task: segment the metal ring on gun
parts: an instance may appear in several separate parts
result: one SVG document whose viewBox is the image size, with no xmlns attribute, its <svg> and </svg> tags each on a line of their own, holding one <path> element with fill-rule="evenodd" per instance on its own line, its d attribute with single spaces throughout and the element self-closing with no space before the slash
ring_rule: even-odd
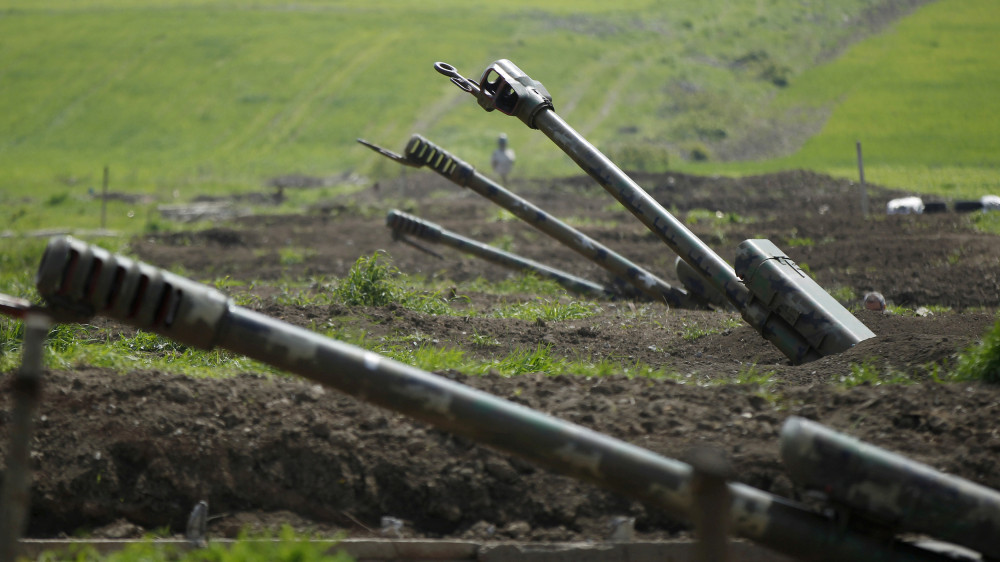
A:
<svg viewBox="0 0 1000 562">
<path fill-rule="evenodd" d="M 479 89 L 477 84 L 467 79 L 459 73 L 455 67 L 447 63 L 437 61 L 434 65 L 435 70 L 441 74 L 450 78 L 451 82 L 463 90 L 474 95 L 478 95 Z"/>
</svg>

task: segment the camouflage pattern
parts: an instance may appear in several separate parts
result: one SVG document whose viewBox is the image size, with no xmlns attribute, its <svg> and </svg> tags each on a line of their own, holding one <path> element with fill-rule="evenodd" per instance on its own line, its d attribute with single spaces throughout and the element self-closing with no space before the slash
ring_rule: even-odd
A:
<svg viewBox="0 0 1000 562">
<path fill-rule="evenodd" d="M 898 532 L 922 533 L 979 551 L 985 558 L 1000 559 L 1000 492 L 955 476 L 943 474 L 928 466 L 832 430 L 805 418 L 789 417 L 781 429 L 781 455 L 795 481 L 808 489 L 820 490 L 834 502 L 847 508 L 847 514 L 859 513 L 862 525 L 874 521 Z"/>
<path fill-rule="evenodd" d="M 699 304 L 683 290 L 673 287 L 665 281 L 635 264 L 609 248 L 549 214 L 481 174 L 472 166 L 419 135 L 413 135 L 406 146 L 403 157 L 364 141 L 359 142 L 396 161 L 411 166 L 427 166 L 459 186 L 466 187 L 507 210 L 522 220 L 608 271 L 616 278 L 616 286 L 621 287 L 623 293 L 628 294 L 628 287 L 622 287 L 623 282 L 630 284 L 641 294 L 653 300 L 677 307 L 692 308 Z"/>
<path fill-rule="evenodd" d="M 488 78 L 494 82 L 470 90 L 488 111 L 491 107 L 517 116 L 531 126 L 541 131 L 675 252 L 710 286 L 724 296 L 750 325 L 780 350 L 796 365 L 817 359 L 824 353 L 811 345 L 808 340 L 783 318 L 772 311 L 759 299 L 754 298 L 732 267 L 665 209 L 609 159 L 558 116 L 552 108 L 551 98 L 542 95 L 543 88 L 531 88 L 524 85 L 536 83 L 509 61 L 503 60 L 492 64 L 483 75 L 484 81 Z M 831 317 L 825 311 L 814 311 L 816 321 L 835 326 L 841 313 Z M 520 100 L 508 99 L 521 93 L 526 97 Z M 512 81 L 517 84 L 503 85 L 500 81 Z M 450 65 L 451 75 L 458 73 Z"/>
<path fill-rule="evenodd" d="M 708 284 L 700 274 L 696 271 L 685 261 L 678 256 L 675 260 L 675 273 L 683 286 L 687 288 L 691 296 L 712 305 L 717 308 L 722 309 L 733 309 L 732 305 L 723 294 L 718 291 L 714 286 Z"/>
<path fill-rule="evenodd" d="M 573 293 L 600 298 L 613 298 L 617 295 L 612 289 L 603 287 L 595 283 L 540 263 L 462 236 L 449 231 L 434 223 L 397 210 L 391 210 L 386 216 L 386 225 L 393 230 L 395 236 L 412 235 L 427 241 L 440 243 L 491 262 L 516 271 L 530 272 L 547 279 L 551 279 Z"/>
<path fill-rule="evenodd" d="M 761 302 L 764 307 L 781 317 L 808 341 L 809 345 L 824 356 L 841 352 L 868 338 L 874 337 L 874 333 L 841 305 L 769 240 L 746 240 L 738 246 L 735 264 L 735 271 L 749 289 L 752 298 Z"/>
<path fill-rule="evenodd" d="M 358 398 L 567 475 L 643 501 L 683 521 L 691 520 L 693 501 L 691 466 L 407 365 L 371 352 L 237 306 L 218 291 L 124 258 L 111 256 L 70 238 L 53 239 L 40 268 L 37 288 L 50 307 L 101 313 L 132 326 L 173 338 L 204 349 L 220 347 L 324 384 Z M 810 560 L 903 561 L 940 561 L 948 559 L 915 546 L 839 526 L 832 518 L 744 484 L 728 483 L 730 528 L 736 534 L 783 553 Z M 97 284 L 108 264 L 124 273 L 107 286 Z M 100 292 L 75 290 L 77 286 L 102 288 Z M 117 306 L 117 300 L 124 300 L 129 306 Z"/>
</svg>

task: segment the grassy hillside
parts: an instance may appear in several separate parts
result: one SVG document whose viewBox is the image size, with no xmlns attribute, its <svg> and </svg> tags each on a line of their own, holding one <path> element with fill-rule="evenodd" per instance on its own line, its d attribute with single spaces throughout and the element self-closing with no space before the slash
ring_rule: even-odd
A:
<svg viewBox="0 0 1000 562">
<path fill-rule="evenodd" d="M 757 163 L 741 163 L 724 168 L 739 173 L 802 167 L 857 178 L 855 142 L 862 141 L 868 181 L 955 197 L 978 197 L 987 193 L 1000 193 L 1000 56 L 1000 4 L 992 0 L 944 0 L 928 5 L 882 34 L 856 45 L 831 63 L 807 70 L 775 99 L 775 107 L 812 109 L 831 114 L 822 131 L 790 157 Z"/>
<path fill-rule="evenodd" d="M 412 133 L 422 133 L 474 163 L 482 166 L 498 132 L 506 131 L 520 154 L 519 174 L 569 174 L 576 170 L 548 141 L 512 119 L 489 115 L 432 69 L 433 61 L 445 60 L 474 78 L 496 58 L 509 58 L 550 88 L 560 115 L 626 166 L 660 169 L 698 151 L 713 157 L 713 145 L 747 143 L 748 133 L 778 118 L 768 100 L 804 71 L 879 23 L 870 10 L 899 0 L 843 0 L 805 4 L 796 0 L 757 2 L 655 0 L 546 2 L 544 9 L 528 1 L 477 4 L 448 0 L 415 3 L 387 1 L 260 1 L 11 0 L 0 15 L 0 185 L 5 197 L 74 194 L 99 183 L 102 166 L 110 165 L 114 189 L 159 195 L 257 187 L 268 177 L 289 172 L 329 176 L 352 170 L 370 175 L 396 174 L 399 170 L 353 142 L 358 136 L 398 149 Z"/>
</svg>

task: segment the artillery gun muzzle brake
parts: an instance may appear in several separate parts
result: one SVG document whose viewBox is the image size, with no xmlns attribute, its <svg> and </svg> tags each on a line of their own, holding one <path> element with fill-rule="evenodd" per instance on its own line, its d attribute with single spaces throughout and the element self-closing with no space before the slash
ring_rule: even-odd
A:
<svg viewBox="0 0 1000 562">
<path fill-rule="evenodd" d="M 507 59 L 500 59 L 493 63 L 483 72 L 478 86 L 457 72 L 454 66 L 441 62 L 435 63 L 435 70 L 448 77 L 463 90 L 475 95 L 480 106 L 488 112 L 495 109 L 507 115 L 516 116 L 531 128 L 537 128 L 534 123 L 536 115 L 543 110 L 553 108 L 552 97 L 544 86 L 538 81 L 531 78 L 523 71 Z"/>
</svg>

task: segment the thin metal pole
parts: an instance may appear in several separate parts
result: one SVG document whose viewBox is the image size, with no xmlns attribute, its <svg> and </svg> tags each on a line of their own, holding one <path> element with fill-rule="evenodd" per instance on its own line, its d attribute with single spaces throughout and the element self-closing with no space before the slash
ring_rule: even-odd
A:
<svg viewBox="0 0 1000 562">
<path fill-rule="evenodd" d="M 864 217 L 868 217 L 869 213 L 869 206 L 865 180 L 861 142 L 856 140 L 856 148 L 860 182 L 860 196 L 862 213 Z"/>
<path fill-rule="evenodd" d="M 101 228 L 102 230 L 106 229 L 106 209 L 108 197 L 109 179 L 109 168 L 106 164 L 103 171 L 101 214 Z"/>
<path fill-rule="evenodd" d="M 41 377 L 44 342 L 51 324 L 49 316 L 43 313 L 29 312 L 24 318 L 25 326 L 21 367 L 14 376 L 12 387 L 14 400 L 11 423 L 10 442 L 2 491 L 0 495 L 0 561 L 14 560 L 18 546 L 18 541 L 25 531 L 30 500 L 30 448 L 35 417 L 41 393 Z"/>
<path fill-rule="evenodd" d="M 732 500 L 727 482 L 732 475 L 732 469 L 722 452 L 709 447 L 698 447 L 688 453 L 688 462 L 692 465 L 691 485 L 694 501 L 691 509 L 696 538 L 694 559 L 698 562 L 726 562 L 729 558 L 729 542 L 730 528 L 728 515 L 731 509 Z"/>
</svg>

